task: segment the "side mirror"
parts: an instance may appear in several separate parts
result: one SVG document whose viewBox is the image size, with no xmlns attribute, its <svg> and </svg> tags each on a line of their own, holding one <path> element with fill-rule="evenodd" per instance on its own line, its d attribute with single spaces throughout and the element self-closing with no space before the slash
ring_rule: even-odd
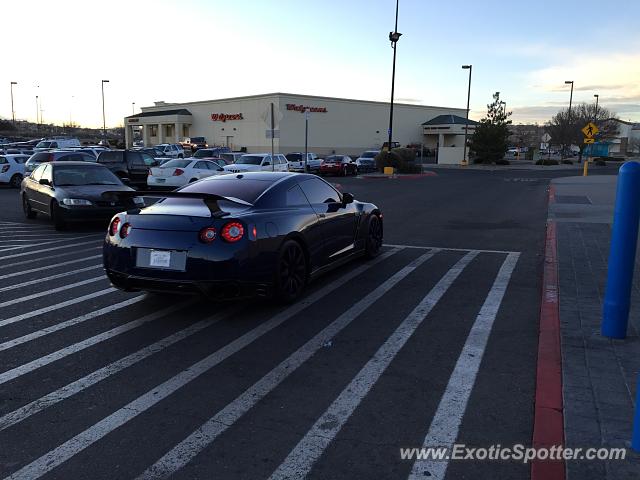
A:
<svg viewBox="0 0 640 480">
<path fill-rule="evenodd" d="M 351 193 L 345 192 L 347 193 L 343 193 L 342 197 L 342 201 L 344 205 L 346 205 L 352 203 L 353 203 L 354 199 L 353 195 Z"/>
<path fill-rule="evenodd" d="M 39 184 L 42 185 L 46 185 L 50 186 L 50 181 L 48 179 L 42 178 L 39 180 Z"/>
</svg>

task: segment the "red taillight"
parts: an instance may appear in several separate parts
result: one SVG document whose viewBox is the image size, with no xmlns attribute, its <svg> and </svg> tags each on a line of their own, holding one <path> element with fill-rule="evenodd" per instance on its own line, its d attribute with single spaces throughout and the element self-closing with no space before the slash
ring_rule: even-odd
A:
<svg viewBox="0 0 640 480">
<path fill-rule="evenodd" d="M 50 153 L 48 156 L 48 161 L 50 162 L 54 161 L 54 154 Z"/>
<path fill-rule="evenodd" d="M 10 165 L 4 165 L 2 168 L 2 173 L 6 173 L 10 168 Z"/>
<path fill-rule="evenodd" d="M 112 237 L 113 236 L 118 232 L 118 230 L 120 223 L 120 219 L 117 217 L 113 219 L 109 228 L 109 233 Z"/>
<path fill-rule="evenodd" d="M 127 237 L 129 235 L 132 228 L 133 227 L 129 224 L 131 223 L 127 223 L 123 224 L 121 229 L 120 230 L 120 237 L 123 239 Z"/>
<path fill-rule="evenodd" d="M 254 225 L 252 229 L 253 238 L 254 240 L 257 239 L 257 229 L 255 225 Z"/>
<path fill-rule="evenodd" d="M 216 229 L 213 227 L 204 227 L 199 233 L 199 239 L 204 243 L 210 243 L 214 241 L 216 237 Z"/>
<path fill-rule="evenodd" d="M 185 172 L 182 169 L 178 168 L 176 168 L 173 174 L 173 176 L 179 176 L 183 174 Z"/>
<path fill-rule="evenodd" d="M 244 228 L 242 224 L 238 222 L 230 222 L 225 225 L 221 231 L 221 235 L 224 240 L 231 243 L 235 242 L 239 240 L 243 237 L 244 233 Z"/>
</svg>

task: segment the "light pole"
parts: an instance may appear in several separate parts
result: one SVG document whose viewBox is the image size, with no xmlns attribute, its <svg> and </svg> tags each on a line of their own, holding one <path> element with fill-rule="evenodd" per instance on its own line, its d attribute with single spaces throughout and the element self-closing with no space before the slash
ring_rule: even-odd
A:
<svg viewBox="0 0 640 480">
<path fill-rule="evenodd" d="M 466 120 L 465 125 L 463 155 L 462 165 L 468 165 L 467 156 L 466 151 L 467 153 L 467 147 L 468 125 L 469 118 L 470 100 L 470 93 L 472 70 L 472 65 L 462 65 L 462 69 L 469 69 L 468 90 L 467 102 L 466 113 Z"/>
<path fill-rule="evenodd" d="M 102 80 L 101 83 L 102 97 L 102 101 L 103 121 L 103 139 L 107 138 L 106 137 L 106 122 L 105 111 L 104 90 L 104 85 L 105 83 L 109 83 L 109 80 Z"/>
<path fill-rule="evenodd" d="M 132 102 L 132 115 L 135 115 L 135 102 Z"/>
<path fill-rule="evenodd" d="M 11 104 L 12 116 L 12 120 L 15 126 L 15 114 L 14 105 L 13 90 L 13 86 L 18 84 L 16 83 L 18 82 L 12 81 L 10 82 L 11 96 Z"/>
<path fill-rule="evenodd" d="M 570 95 L 569 110 L 568 108 L 567 122 L 569 129 L 570 133 L 571 131 L 571 118 L 572 100 L 574 81 L 565 81 L 565 84 L 570 84 L 571 86 Z M 571 141 L 570 138 L 569 141 Z"/>
<path fill-rule="evenodd" d="M 391 47 L 393 48 L 393 57 L 392 80 L 391 91 L 390 112 L 388 134 L 388 153 L 390 154 L 391 150 L 392 140 L 393 114 L 394 98 L 395 73 L 396 57 L 396 46 L 397 42 L 402 34 L 397 32 L 399 0 L 396 0 L 396 5 L 395 24 L 394 31 L 389 33 L 389 39 L 391 43 Z"/>
<path fill-rule="evenodd" d="M 36 104 L 36 125 L 39 125 L 39 96 L 37 95 L 35 96 Z"/>
<path fill-rule="evenodd" d="M 594 123 L 597 122 L 598 107 L 599 95 L 600 94 L 594 94 L 594 96 L 596 99 L 595 108 L 594 119 Z"/>
</svg>

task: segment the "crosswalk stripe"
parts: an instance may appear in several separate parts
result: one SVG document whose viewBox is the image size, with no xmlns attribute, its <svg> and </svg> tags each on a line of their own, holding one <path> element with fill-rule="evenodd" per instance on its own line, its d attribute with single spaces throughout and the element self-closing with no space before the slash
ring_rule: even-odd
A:
<svg viewBox="0 0 640 480">
<path fill-rule="evenodd" d="M 2 280 L 32 273 L 45 270 L 49 270 L 55 268 L 65 266 L 97 259 L 102 257 L 102 255 L 94 255 L 85 257 L 65 262 L 58 263 L 30 269 L 26 270 L 22 270 L 14 272 L 8 274 L 0 275 L 0 280 Z"/>
<path fill-rule="evenodd" d="M 176 343 L 215 324 L 225 318 L 238 312 L 242 307 L 238 307 L 224 310 L 160 340 L 83 377 L 13 411 L 0 417 L 0 431 L 10 427 L 43 410 L 88 388 L 111 376 Z"/>
<path fill-rule="evenodd" d="M 20 257 L 29 255 L 30 256 L 37 254 L 58 250 L 63 249 L 85 245 L 94 244 L 96 240 L 91 241 L 81 242 L 66 245 L 37 250 L 33 250 L 26 252 L 18 253 L 4 256 L 0 256 L 0 261 L 3 261 L 7 259 Z M 78 254 L 77 250 L 72 253 Z M 100 249 L 101 247 L 95 247 Z M 4 250 L 0 250 L 1 253 Z"/>
<path fill-rule="evenodd" d="M 0 292 L 3 292 L 11 290 L 25 287 L 30 285 L 37 284 L 47 281 L 65 277 L 85 272 L 96 269 L 102 267 L 102 264 L 96 264 L 90 266 L 53 275 L 9 286 L 0 288 Z"/>
<path fill-rule="evenodd" d="M 36 243 L 28 246 L 24 246 L 5 248 L 0 248 L 0 253 L 31 247 L 34 247 L 54 244 L 70 240 L 67 238 L 63 238 L 65 239 L 54 240 L 43 242 Z M 80 236 L 73 238 L 73 240 L 78 240 L 88 238 L 92 238 L 96 239 L 99 238 L 95 235 L 86 235 Z M 0 259 L 5 258 L 9 258 L 3 255 Z"/>
<path fill-rule="evenodd" d="M 56 253 L 55 256 L 56 259 L 72 255 L 77 255 L 81 253 L 88 252 L 99 249 L 103 249 L 101 244 L 96 246 L 75 250 L 70 252 Z M 49 258 L 34 258 L 36 259 L 25 260 L 8 264 L 4 263 L 0 264 L 0 269 L 4 269 L 19 266 L 40 262 Z M 47 265 L 42 267 L 42 269 L 53 268 L 62 264 L 54 264 L 52 265 Z M 98 258 L 103 255 L 99 255 L 94 257 L 86 257 L 74 261 L 83 261 L 92 258 Z M 7 274 L 10 275 L 20 275 L 23 271 Z M 42 253 L 39 251 L 35 251 L 31 254 Z M 20 254 L 17 256 L 22 256 L 27 254 Z M 7 276 L 3 276 L 2 278 L 7 278 Z"/>
<path fill-rule="evenodd" d="M 63 348 L 27 363 L 1 373 L 0 374 L 0 384 L 3 384 L 51 363 L 107 340 L 143 325 L 147 323 L 171 314 L 184 308 L 190 304 L 194 303 L 194 299 L 188 301 L 179 303 L 144 316 L 138 319 L 119 326 L 112 329 Z"/>
<path fill-rule="evenodd" d="M 92 283 L 106 279 L 105 275 L 100 275 L 100 276 L 87 279 L 74 283 L 52 289 L 47 290 L 29 295 L 20 297 L 15 299 L 5 301 L 0 303 L 0 308 L 28 301 L 37 298 L 50 295 L 56 293 Z M 4 320 L 0 320 L 0 326 L 2 326 Z"/>
<path fill-rule="evenodd" d="M 165 478 L 170 476 L 189 462 L 276 387 L 286 378 L 311 357 L 330 339 L 334 337 L 350 324 L 397 284 L 438 252 L 432 251 L 422 255 L 394 274 L 357 302 L 301 347 L 284 360 L 252 386 L 217 413 L 140 475 L 136 480 Z"/>
<path fill-rule="evenodd" d="M 66 301 L 55 304 L 32 311 L 17 315 L 6 319 L 0 320 L 0 327 L 30 318 L 75 304 L 117 291 L 117 288 L 110 287 L 105 289 L 101 290 L 77 297 L 71 299 Z"/>
<path fill-rule="evenodd" d="M 400 250 L 393 249 L 384 253 L 372 261 L 355 269 L 328 285 L 320 289 L 282 311 L 263 323 L 157 387 L 149 391 L 79 434 L 10 475 L 7 479 L 35 479 L 45 474 L 119 427 L 159 402 L 191 381 L 303 310 L 309 306 L 362 273 Z"/>
<path fill-rule="evenodd" d="M 0 343 L 0 351 L 3 351 L 55 332 L 81 323 L 125 307 L 130 306 L 145 299 L 145 295 L 140 295 L 130 299 L 99 309 L 53 325 L 7 341 Z"/>
<path fill-rule="evenodd" d="M 423 443 L 423 447 L 452 447 L 458 435 L 460 425 L 469 400 L 492 328 L 514 269 L 519 257 L 518 253 L 512 253 L 507 256 L 498 273 L 491 289 L 475 320 L 454 368 Z M 425 479 L 424 471 L 428 471 L 432 480 L 444 479 L 448 465 L 448 460 L 431 461 L 427 460 L 416 460 L 409 476 L 410 480 Z"/>
<path fill-rule="evenodd" d="M 312 467 L 335 437 L 370 390 L 429 313 L 467 266 L 479 253 L 472 250 L 456 263 L 437 283 L 403 321 L 316 422 L 270 477 L 270 480 L 296 479 L 306 477 Z"/>
</svg>

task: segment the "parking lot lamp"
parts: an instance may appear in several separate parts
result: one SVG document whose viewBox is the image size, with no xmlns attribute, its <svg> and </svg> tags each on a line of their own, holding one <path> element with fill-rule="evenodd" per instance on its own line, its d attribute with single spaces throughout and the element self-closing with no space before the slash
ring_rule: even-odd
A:
<svg viewBox="0 0 640 480">
<path fill-rule="evenodd" d="M 389 124 L 388 133 L 388 154 L 391 150 L 392 140 L 393 114 L 394 100 L 395 69 L 396 61 L 396 46 L 399 39 L 402 34 L 397 32 L 399 0 L 396 0 L 396 4 L 395 25 L 394 31 L 389 33 L 389 39 L 391 43 L 391 47 L 393 48 L 393 56 L 392 79 L 391 91 L 390 110 Z"/>
<path fill-rule="evenodd" d="M 39 96 L 37 95 L 35 96 L 36 104 L 36 124 L 38 127 L 39 123 Z"/>
<path fill-rule="evenodd" d="M 572 101 L 573 89 L 574 85 L 574 81 L 565 81 L 565 84 L 569 84 L 571 85 L 569 106 L 567 117 L 567 123 L 570 133 L 571 131 L 571 119 Z M 571 141 L 569 138 L 569 142 Z M 570 144 L 569 147 L 570 149 Z"/>
<path fill-rule="evenodd" d="M 135 102 L 132 102 L 132 115 L 135 115 Z"/>
<path fill-rule="evenodd" d="M 109 80 L 103 80 L 101 81 L 102 99 L 102 103 L 103 123 L 103 138 L 106 138 L 106 123 L 105 110 L 104 89 L 104 85 L 105 83 L 109 83 Z"/>
<path fill-rule="evenodd" d="M 595 100 L 596 98 L 594 117 L 594 123 L 597 122 L 598 107 L 599 95 L 600 94 L 594 94 Z"/>
<path fill-rule="evenodd" d="M 470 98 L 470 92 L 472 69 L 472 65 L 462 65 L 462 69 L 469 69 L 468 90 L 467 100 L 466 115 L 466 120 L 465 125 L 463 153 L 462 165 L 468 165 L 467 156 L 467 147 L 468 125 L 469 118 Z"/>
<path fill-rule="evenodd" d="M 12 120 L 15 126 L 15 114 L 14 105 L 13 90 L 13 86 L 18 84 L 16 83 L 18 82 L 12 81 L 10 82 L 11 96 L 11 104 L 12 116 Z"/>
</svg>

